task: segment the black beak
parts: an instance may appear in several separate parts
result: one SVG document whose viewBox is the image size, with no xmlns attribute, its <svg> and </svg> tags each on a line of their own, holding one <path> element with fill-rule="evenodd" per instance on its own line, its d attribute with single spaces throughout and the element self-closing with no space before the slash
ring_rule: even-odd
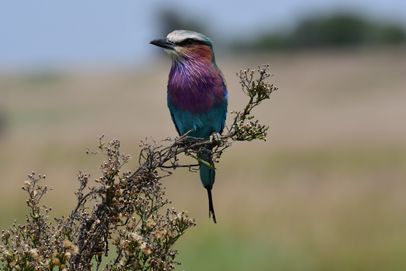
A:
<svg viewBox="0 0 406 271">
<path fill-rule="evenodd" d="M 174 46 L 176 46 L 171 42 L 165 39 L 155 39 L 157 40 L 153 40 L 149 43 L 165 49 L 174 50 Z"/>
</svg>

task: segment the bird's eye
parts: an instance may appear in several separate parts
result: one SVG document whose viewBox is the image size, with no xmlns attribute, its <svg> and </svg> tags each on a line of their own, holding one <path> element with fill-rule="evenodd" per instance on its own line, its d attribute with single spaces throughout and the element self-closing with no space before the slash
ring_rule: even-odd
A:
<svg viewBox="0 0 406 271">
<path fill-rule="evenodd" d="M 188 38 L 184 40 L 181 42 L 181 45 L 185 46 L 186 45 L 190 45 L 194 44 L 194 40 L 190 38 Z"/>
</svg>

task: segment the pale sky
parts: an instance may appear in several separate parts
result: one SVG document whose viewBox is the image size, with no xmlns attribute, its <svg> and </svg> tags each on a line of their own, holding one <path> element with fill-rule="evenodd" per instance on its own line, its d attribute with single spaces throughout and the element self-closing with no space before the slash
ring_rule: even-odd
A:
<svg viewBox="0 0 406 271">
<path fill-rule="evenodd" d="M 157 17 L 158 10 L 168 5 L 175 8 L 187 17 L 195 18 L 206 23 L 210 33 L 205 33 L 219 38 L 251 37 L 263 29 L 276 29 L 282 26 L 290 26 L 304 15 L 319 12 L 330 12 L 342 9 L 350 10 L 382 20 L 400 21 L 406 27 L 406 0 L 300 0 L 271 1 L 263 0 L 218 1 L 199 0 L 157 1 L 119 0 L 0 0 L 0 68 L 14 67 L 29 67 L 41 65 L 73 65 L 90 63 L 113 64 L 135 64 L 145 60 L 156 52 L 148 43 L 151 39 L 156 38 L 159 32 Z"/>
</svg>

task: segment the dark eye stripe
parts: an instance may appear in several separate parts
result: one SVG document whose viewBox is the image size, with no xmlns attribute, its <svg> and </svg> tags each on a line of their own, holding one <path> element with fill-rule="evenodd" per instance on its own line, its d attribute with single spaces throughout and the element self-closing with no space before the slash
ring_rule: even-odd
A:
<svg viewBox="0 0 406 271">
<path fill-rule="evenodd" d="M 199 44 L 211 46 L 210 43 L 209 43 L 205 41 L 189 38 L 186 39 L 181 41 L 174 44 L 181 46 L 184 46 L 196 44 Z"/>
</svg>

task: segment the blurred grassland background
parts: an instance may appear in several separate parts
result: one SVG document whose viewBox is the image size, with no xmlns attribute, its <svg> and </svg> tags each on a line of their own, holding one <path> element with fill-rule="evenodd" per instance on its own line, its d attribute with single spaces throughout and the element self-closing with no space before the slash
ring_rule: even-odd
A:
<svg viewBox="0 0 406 271">
<path fill-rule="evenodd" d="M 236 144 L 225 153 L 219 166 L 214 198 L 219 223 L 215 226 L 208 218 L 206 196 L 196 174 L 181 169 L 165 180 L 167 195 L 177 209 L 185 210 L 197 220 L 198 226 L 187 233 L 178 243 L 182 270 L 406 270 L 406 125 L 404 119 L 406 115 L 406 53 L 404 25 L 340 13 L 336 15 L 317 14 L 285 32 L 269 31 L 247 40 L 221 39 L 216 59 L 227 80 L 230 99 L 229 110 L 238 110 L 245 102 L 235 74 L 239 69 L 269 63 L 274 74 L 273 81 L 281 89 L 272 95 L 271 101 L 258 108 L 257 117 L 271 126 L 268 141 L 249 144 Z M 2 66 L 0 77 L 0 227 L 8 227 L 14 220 L 23 221 L 25 213 L 23 192 L 19 188 L 31 170 L 47 174 L 47 184 L 53 188 L 46 199 L 56 216 L 66 214 L 74 202 L 73 192 L 77 186 L 75 178 L 79 170 L 91 173 L 97 179 L 101 156 L 85 154 L 87 149 L 96 149 L 99 135 L 122 140 L 123 151 L 133 156 L 127 169 L 136 168 L 139 142 L 146 138 L 159 140 L 177 135 L 166 107 L 166 83 L 170 62 L 166 57 L 151 55 L 148 60 L 132 65 L 79 65 L 72 67 L 60 66 L 12 69 Z M 209 30 L 202 21 L 186 19 L 172 10 L 160 13 L 161 26 L 154 34 L 180 27 Z"/>
</svg>

